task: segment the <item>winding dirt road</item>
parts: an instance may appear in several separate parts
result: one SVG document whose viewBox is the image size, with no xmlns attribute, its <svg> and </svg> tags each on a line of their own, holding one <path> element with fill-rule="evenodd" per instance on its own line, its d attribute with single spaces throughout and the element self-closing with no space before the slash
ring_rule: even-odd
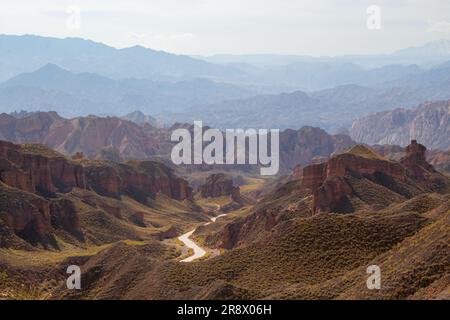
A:
<svg viewBox="0 0 450 320">
<path fill-rule="evenodd" d="M 206 251 L 199 246 L 193 241 L 189 237 L 194 233 L 197 228 L 194 229 L 178 237 L 179 240 L 184 243 L 185 246 L 193 250 L 194 253 L 190 256 L 180 261 L 181 262 L 191 262 L 202 257 L 206 254 Z M 210 217 L 211 222 L 206 223 L 203 225 L 209 225 L 210 223 L 214 223 L 217 219 L 221 217 L 226 216 L 226 214 L 221 214 L 215 217 Z M 218 204 L 217 207 L 216 212 L 220 210 L 221 208 Z"/>
</svg>

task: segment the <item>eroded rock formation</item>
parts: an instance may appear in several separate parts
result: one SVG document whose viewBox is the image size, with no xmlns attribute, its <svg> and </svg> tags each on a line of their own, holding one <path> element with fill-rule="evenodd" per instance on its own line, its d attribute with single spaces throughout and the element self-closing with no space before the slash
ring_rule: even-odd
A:
<svg viewBox="0 0 450 320">
<path fill-rule="evenodd" d="M 54 232 L 61 232 L 79 241 L 84 241 L 85 236 L 82 229 L 75 198 L 71 198 L 73 193 L 92 194 L 91 199 L 82 200 L 96 209 L 100 209 L 114 219 L 126 219 L 136 225 L 145 226 L 143 212 L 127 211 L 127 216 L 123 216 L 121 207 L 106 199 L 94 199 L 100 195 L 118 200 L 123 196 L 128 196 L 144 204 L 148 204 L 159 193 L 176 200 L 192 199 L 192 191 L 187 181 L 176 176 L 172 169 L 160 163 L 148 161 L 132 161 L 125 163 L 116 163 L 108 161 L 85 160 L 81 158 L 75 161 L 64 156 L 42 145 L 35 144 L 19 145 L 0 140 L 0 214 L 1 228 L 0 241 L 3 246 L 10 246 L 15 235 L 34 246 L 39 244 L 46 248 L 58 248 Z"/>
<path fill-rule="evenodd" d="M 435 171 L 433 167 L 426 161 L 425 154 L 426 148 L 414 140 L 405 150 L 406 154 L 399 162 L 388 160 L 380 156 L 367 147 L 360 145 L 354 147 L 345 153 L 334 156 L 325 163 L 317 164 L 305 167 L 303 171 L 303 185 L 313 191 L 313 207 L 315 212 L 355 212 L 355 205 L 366 205 L 370 207 L 374 202 L 381 203 L 374 198 L 389 198 L 391 202 L 399 198 L 408 198 L 425 191 L 441 192 L 448 189 L 449 183 L 448 179 Z"/>
</svg>

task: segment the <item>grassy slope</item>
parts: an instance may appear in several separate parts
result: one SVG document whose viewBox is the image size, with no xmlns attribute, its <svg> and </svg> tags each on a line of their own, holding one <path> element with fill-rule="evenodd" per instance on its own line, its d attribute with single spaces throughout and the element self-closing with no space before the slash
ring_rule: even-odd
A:
<svg viewBox="0 0 450 320">
<path fill-rule="evenodd" d="M 323 215 L 285 223 L 278 225 L 269 241 L 265 243 L 260 242 L 243 248 L 239 248 L 207 261 L 188 265 L 170 264 L 164 268 L 164 278 L 169 289 L 175 291 L 194 286 L 205 286 L 218 279 L 228 282 L 237 287 L 246 289 L 252 298 L 262 298 L 270 295 L 296 283 L 312 284 L 327 280 L 349 271 L 387 251 L 407 237 L 412 235 L 425 223 L 425 219 L 416 214 L 407 214 L 388 217 Z"/>
</svg>

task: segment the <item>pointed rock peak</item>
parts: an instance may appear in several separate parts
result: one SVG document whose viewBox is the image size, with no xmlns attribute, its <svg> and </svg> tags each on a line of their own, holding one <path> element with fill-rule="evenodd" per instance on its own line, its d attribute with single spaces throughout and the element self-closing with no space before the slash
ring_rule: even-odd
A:
<svg viewBox="0 0 450 320">
<path fill-rule="evenodd" d="M 425 162 L 425 157 L 426 147 L 423 145 L 418 143 L 417 140 L 412 140 L 410 144 L 410 145 L 407 146 L 405 150 L 407 156 L 415 155 L 416 157 L 424 160 Z"/>
<path fill-rule="evenodd" d="M 407 167 L 411 174 L 416 177 L 424 177 L 424 170 L 430 172 L 435 172 L 433 166 L 427 162 L 426 157 L 426 148 L 424 145 L 420 144 L 415 140 L 412 140 L 410 144 L 405 149 L 406 155 L 399 161 L 406 167 Z"/>
</svg>

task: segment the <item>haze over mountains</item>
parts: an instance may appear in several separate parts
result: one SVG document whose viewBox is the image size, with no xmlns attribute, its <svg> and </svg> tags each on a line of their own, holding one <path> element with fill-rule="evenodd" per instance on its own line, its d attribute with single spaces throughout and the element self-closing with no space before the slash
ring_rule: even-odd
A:
<svg viewBox="0 0 450 320">
<path fill-rule="evenodd" d="M 169 125 L 175 122 L 191 122 L 196 119 L 220 129 L 245 127 L 264 128 L 297 129 L 305 125 L 317 126 L 332 132 L 342 127 L 350 128 L 352 120 L 376 112 L 401 107 L 412 108 L 426 101 L 450 99 L 450 66 L 449 41 L 443 40 L 427 44 L 419 48 L 410 48 L 389 55 L 375 56 L 324 57 L 320 58 L 264 55 L 223 57 L 212 63 L 215 59 L 177 55 L 139 47 L 116 49 L 100 43 L 76 38 L 59 39 L 47 37 L 0 35 L 0 81 L 0 111 L 8 113 L 21 110 L 32 111 L 57 111 L 61 116 L 70 117 L 92 114 L 121 116 L 138 110 Z"/>
<path fill-rule="evenodd" d="M 10 35 L 0 35 L 0 56 L 2 72 L 0 80 L 5 80 L 21 73 L 33 71 L 48 63 L 52 63 L 75 73 L 89 72 L 117 79 L 126 78 L 143 78 L 155 80 L 168 80 L 212 76 L 223 74 L 234 73 L 232 69 L 191 58 L 187 56 L 177 55 L 145 48 L 138 46 L 122 49 L 118 49 L 93 41 L 76 38 L 68 38 L 62 39 L 29 35 L 20 36 Z"/>
<path fill-rule="evenodd" d="M 320 57 L 263 55 L 247 56 L 219 56 L 207 58 L 180 56 L 139 47 L 119 50 L 94 41 L 72 38 L 61 39 L 32 36 L 17 36 L 1 35 L 0 40 L 1 72 L 0 95 L 0 111 L 8 113 L 16 111 L 55 111 L 63 117 L 77 117 L 91 114 L 121 116 L 141 124 L 147 122 L 154 126 L 157 122 L 169 126 L 176 122 L 202 121 L 209 126 L 220 128 L 264 128 L 297 129 L 303 126 L 312 126 L 331 131 L 352 127 L 351 134 L 354 140 L 371 144 L 387 142 L 406 145 L 412 137 L 392 138 L 393 132 L 379 135 L 380 129 L 372 128 L 374 124 L 364 125 L 365 131 L 358 129 L 359 118 L 378 112 L 398 108 L 414 108 L 425 102 L 450 99 L 450 64 L 449 41 L 443 40 L 381 56 Z M 424 126 L 422 135 L 431 137 L 424 142 L 429 147 L 448 148 L 448 125 L 445 121 L 435 133 L 427 132 L 437 128 L 432 126 Z"/>
<path fill-rule="evenodd" d="M 399 50 L 390 54 L 370 55 L 349 55 L 333 57 L 332 55 L 326 56 L 315 57 L 304 55 L 251 54 L 244 55 L 218 54 L 206 57 L 196 56 L 197 58 L 201 58 L 213 63 L 226 64 L 246 64 L 266 67 L 277 66 L 301 62 L 328 62 L 332 61 L 349 62 L 361 65 L 367 68 L 375 68 L 390 64 L 400 64 L 404 65 L 413 64 L 429 65 L 442 62 L 447 61 L 450 54 L 450 42 L 445 39 L 432 42 L 420 46 L 407 48 Z"/>
<path fill-rule="evenodd" d="M 163 112 L 169 107 L 176 112 L 194 105 L 207 102 L 216 102 L 230 97 L 241 98 L 250 96 L 255 92 L 225 83 L 217 83 L 204 79 L 193 79 L 188 81 L 166 82 L 156 82 L 152 80 L 140 79 L 131 79 L 114 80 L 91 73 L 83 73 L 75 74 L 52 64 L 48 64 L 33 72 L 21 74 L 5 82 L 0 85 L 1 106 L 10 110 L 24 109 L 30 111 L 57 111 L 64 115 L 72 116 L 93 114 L 111 114 L 120 115 L 134 111 L 138 109 L 147 110 L 154 114 Z"/>
</svg>

